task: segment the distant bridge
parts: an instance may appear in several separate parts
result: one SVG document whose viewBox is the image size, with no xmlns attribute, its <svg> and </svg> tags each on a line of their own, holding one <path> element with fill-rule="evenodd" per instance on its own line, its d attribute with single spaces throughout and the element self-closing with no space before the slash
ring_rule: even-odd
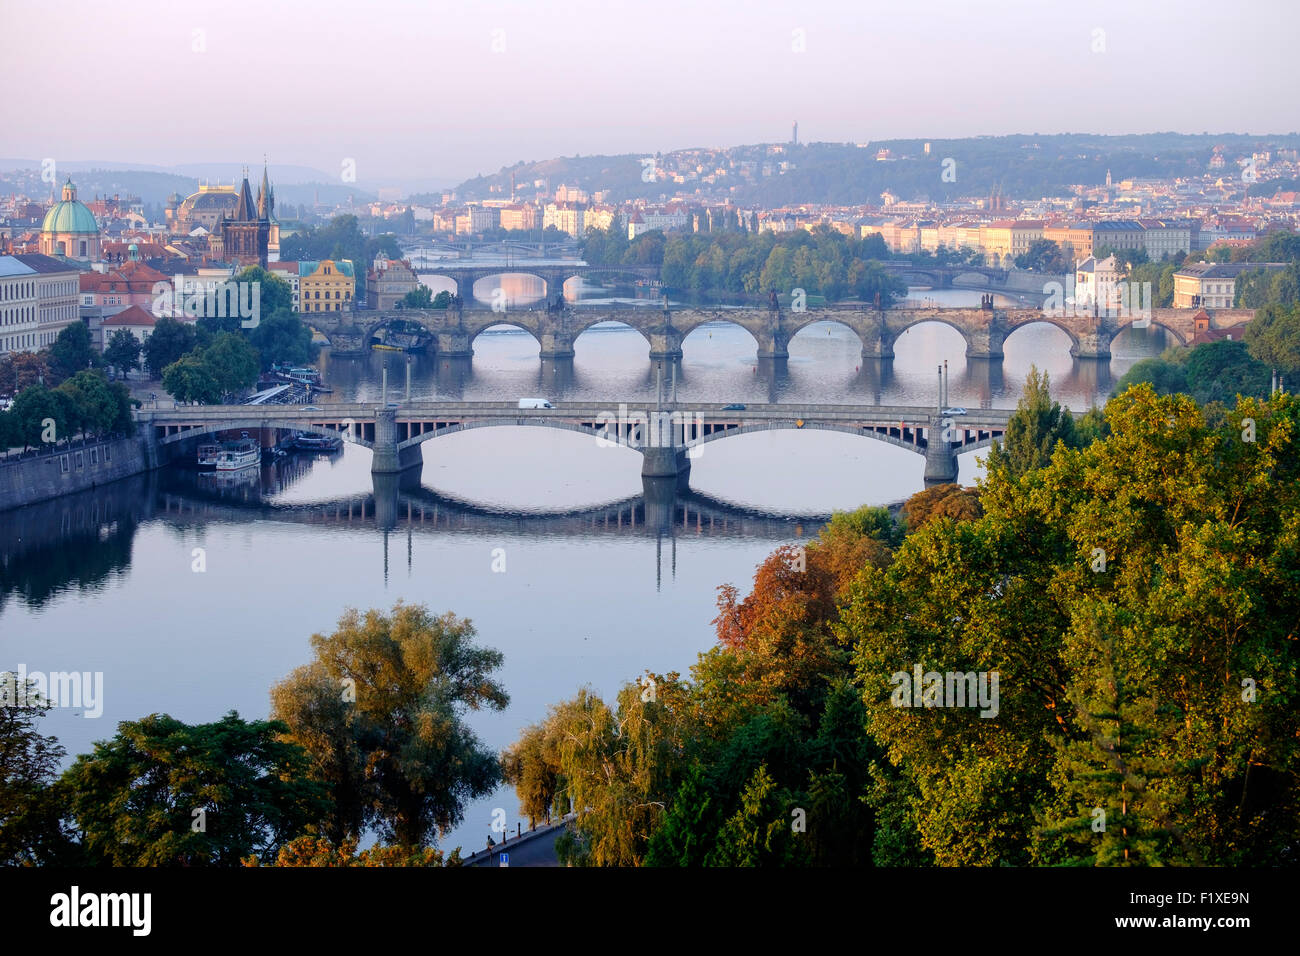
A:
<svg viewBox="0 0 1300 956">
<path fill-rule="evenodd" d="M 312 313 L 307 317 L 313 328 L 328 339 L 335 355 L 363 354 L 380 330 L 396 323 L 417 323 L 428 332 L 438 356 L 464 359 L 473 355 L 473 340 L 488 328 L 505 325 L 525 330 L 539 342 L 541 359 L 572 359 L 576 339 L 593 324 L 617 321 L 639 332 L 647 340 L 651 359 L 677 360 L 681 358 L 684 337 L 708 322 L 728 322 L 744 328 L 755 338 L 759 359 L 787 359 L 790 340 L 802 329 L 817 322 L 833 322 L 850 328 L 860 339 L 863 358 L 893 359 L 896 341 L 908 328 L 933 321 L 954 328 L 965 339 L 967 359 L 1001 359 L 1006 340 L 1021 328 L 1042 323 L 1061 329 L 1069 337 L 1071 354 L 1079 358 L 1110 359 L 1113 340 L 1131 326 L 1164 328 L 1180 345 L 1189 345 L 1194 335 L 1194 309 L 1150 309 L 1150 318 L 1081 314 L 1068 310 L 980 308 L 873 309 L 859 305 L 836 305 L 793 311 L 780 305 L 761 307 L 652 307 L 586 306 L 515 308 L 504 302 L 501 309 L 466 307 L 441 310 L 412 310 Z M 1252 311 L 1224 309 L 1211 312 L 1209 328 L 1231 328 L 1249 321 Z"/>
<path fill-rule="evenodd" d="M 926 457 L 925 484 L 945 484 L 957 480 L 957 454 L 988 447 L 1003 436 L 1011 412 L 979 409 L 967 415 L 943 417 L 936 409 L 919 407 L 769 404 L 738 408 L 702 403 L 678 403 L 667 409 L 644 403 L 561 403 L 551 409 L 521 409 L 508 402 L 424 402 L 386 405 L 343 403 L 320 406 L 182 406 L 168 410 L 147 410 L 135 413 L 159 449 L 180 452 L 181 444 L 222 431 L 265 429 L 296 430 L 311 434 L 336 435 L 372 450 L 372 474 L 418 477 L 423 461 L 421 443 L 474 428 L 512 426 L 547 427 L 587 435 L 602 445 L 627 448 L 642 453 L 642 478 L 674 480 L 679 488 L 687 487 L 691 461 L 709 441 L 774 430 L 835 431 L 885 442 Z"/>
</svg>

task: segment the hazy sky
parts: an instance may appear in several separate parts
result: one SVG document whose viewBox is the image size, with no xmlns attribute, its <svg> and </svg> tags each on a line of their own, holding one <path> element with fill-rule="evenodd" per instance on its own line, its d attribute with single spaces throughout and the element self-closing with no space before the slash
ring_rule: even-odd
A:
<svg viewBox="0 0 1300 956">
<path fill-rule="evenodd" d="M 0 156 L 167 164 L 206 161 L 303 164 L 337 174 L 352 158 L 361 189 L 417 177 L 454 181 L 523 159 L 786 140 L 797 118 L 802 142 L 1040 132 L 1288 132 L 1299 128 L 1295 72 L 1300 0 L 1104 0 L 1082 3 L 1047 0 L 799 0 L 654 0 L 450 0 L 272 0 L 64 2 L 0 0 L 0 60 L 8 93 L 0 98 Z"/>
</svg>

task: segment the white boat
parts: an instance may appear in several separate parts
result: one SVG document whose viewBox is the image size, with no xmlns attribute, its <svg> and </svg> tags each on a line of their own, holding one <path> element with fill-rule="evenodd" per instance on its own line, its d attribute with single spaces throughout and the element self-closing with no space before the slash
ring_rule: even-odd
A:
<svg viewBox="0 0 1300 956">
<path fill-rule="evenodd" d="M 199 446 L 197 452 L 197 463 L 200 468 L 207 469 L 212 469 L 216 467 L 219 458 L 223 447 L 218 443 L 206 443 Z"/>
<path fill-rule="evenodd" d="M 215 466 L 218 472 L 236 471 L 261 464 L 261 448 L 257 440 L 247 437 L 246 433 L 237 441 L 224 443 Z"/>
</svg>

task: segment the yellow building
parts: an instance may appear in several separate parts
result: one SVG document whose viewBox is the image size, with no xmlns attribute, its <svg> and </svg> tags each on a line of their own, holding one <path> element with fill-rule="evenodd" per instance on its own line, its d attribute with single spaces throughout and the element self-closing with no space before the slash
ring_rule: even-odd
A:
<svg viewBox="0 0 1300 956">
<path fill-rule="evenodd" d="M 327 260 L 317 262 L 305 261 L 299 263 L 299 300 L 301 313 L 347 311 L 352 310 L 355 287 L 355 274 L 351 260 Z"/>
</svg>

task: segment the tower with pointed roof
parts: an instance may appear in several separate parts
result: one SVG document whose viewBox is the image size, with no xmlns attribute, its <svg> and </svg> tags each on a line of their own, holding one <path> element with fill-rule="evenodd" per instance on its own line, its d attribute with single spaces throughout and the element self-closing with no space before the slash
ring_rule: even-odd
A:
<svg viewBox="0 0 1300 956">
<path fill-rule="evenodd" d="M 258 199 L 255 203 L 245 167 L 236 207 L 229 217 L 223 214 L 210 241 L 210 250 L 213 256 L 243 267 L 254 265 L 266 268 L 268 260 L 268 249 L 270 234 L 270 209 L 273 202 L 265 168 Z"/>
</svg>

